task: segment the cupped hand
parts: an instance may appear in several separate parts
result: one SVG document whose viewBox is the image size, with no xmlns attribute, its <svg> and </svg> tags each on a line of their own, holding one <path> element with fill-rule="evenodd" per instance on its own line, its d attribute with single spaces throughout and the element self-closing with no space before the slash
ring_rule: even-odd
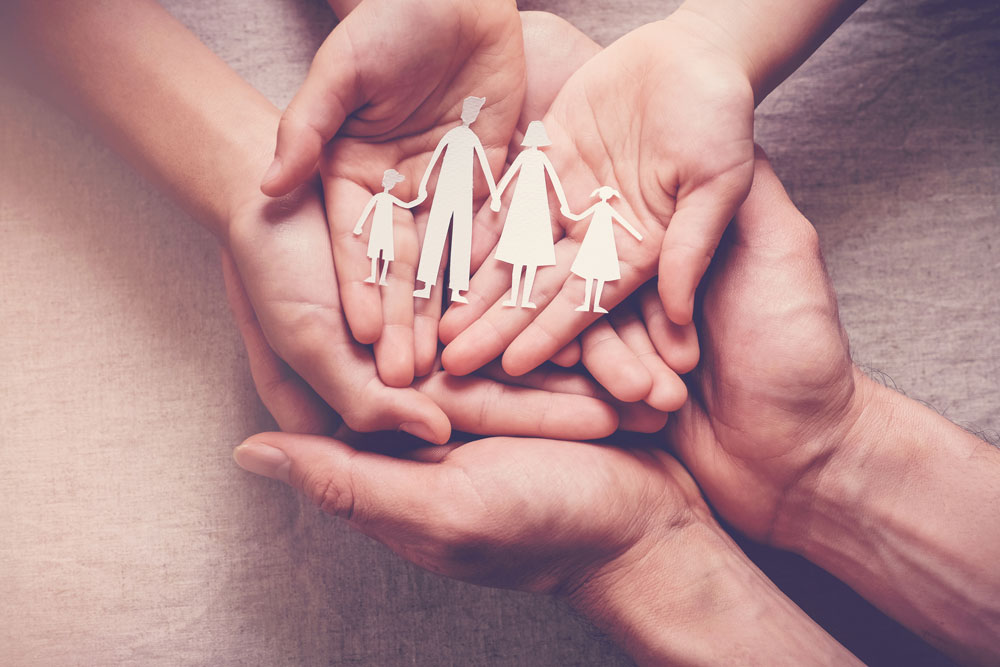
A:
<svg viewBox="0 0 1000 667">
<path fill-rule="evenodd" d="M 792 204 L 762 152 L 758 155 L 752 190 L 737 215 L 706 278 L 707 287 L 698 320 L 703 358 L 690 379 L 690 400 L 668 425 L 669 439 L 714 506 L 731 523 L 757 539 L 771 541 L 783 508 L 814 481 L 837 455 L 858 415 L 859 397 L 865 392 L 851 362 L 846 336 L 839 322 L 836 299 L 822 261 L 815 229 Z"/>
<path fill-rule="evenodd" d="M 436 350 L 440 295 L 415 301 L 413 294 L 418 254 L 419 222 L 427 213 L 394 208 L 394 256 L 383 287 L 366 282 L 371 272 L 367 252 L 368 230 L 359 237 L 352 233 L 372 195 L 382 191 L 383 172 L 392 167 L 406 178 L 390 192 L 406 204 L 422 198 L 418 187 L 439 139 L 459 123 L 464 100 L 471 95 L 487 99 L 474 125 L 493 171 L 501 166 L 524 96 L 524 62 L 520 20 L 514 3 L 506 0 L 471 3 L 454 0 L 419 0 L 404 3 L 387 0 L 364 0 L 333 30 L 316 55 L 306 80 L 284 113 L 279 126 L 275 159 L 261 187 L 269 195 L 283 195 L 310 175 L 320 160 L 342 305 L 352 332 L 359 342 L 375 345 L 375 356 L 383 383 L 403 388 L 431 369 Z M 487 192 L 481 173 L 474 189 L 480 203 Z"/>
<path fill-rule="evenodd" d="M 710 515 L 693 481 L 676 459 L 657 449 L 625 449 L 617 446 L 535 439 L 491 438 L 464 444 L 409 450 L 407 460 L 359 450 L 331 438 L 266 432 L 249 439 L 235 451 L 236 461 L 244 468 L 291 484 L 325 511 L 349 521 L 358 530 L 382 542 L 403 557 L 432 572 L 475 583 L 538 592 L 570 594 L 593 577 L 637 561 L 652 544 L 659 548 L 683 534 L 685 526 Z"/>
<path fill-rule="evenodd" d="M 450 437 L 452 427 L 465 432 L 575 438 L 598 438 L 612 433 L 619 422 L 614 409 L 578 386 L 566 389 L 557 374 L 536 378 L 527 386 L 515 386 L 482 377 L 452 378 L 438 370 L 407 389 L 388 386 L 379 379 L 371 349 L 354 341 L 342 313 L 327 226 L 320 196 L 312 187 L 304 187 L 277 201 L 257 194 L 235 209 L 223 258 L 229 298 L 247 346 L 256 387 L 281 427 L 304 432 L 331 433 L 339 415 L 353 431 L 403 430 L 428 441 L 442 444 Z"/>
<path fill-rule="evenodd" d="M 609 202 L 643 236 L 641 241 L 615 224 L 621 279 L 607 283 L 600 305 L 610 308 L 659 272 L 660 293 L 671 320 L 682 325 L 690 321 L 694 291 L 731 216 L 748 191 L 753 171 L 753 92 L 743 67 L 682 21 L 673 17 L 630 32 L 586 63 L 566 82 L 543 121 L 553 144 L 545 150 L 561 177 L 572 212 L 581 213 L 596 201 L 591 194 L 600 186 L 611 186 L 621 194 Z M 585 280 L 569 272 L 590 220 L 562 219 L 565 236 L 556 243 L 556 266 L 539 268 L 532 297 L 540 309 L 504 308 L 501 303 L 510 283 L 508 265 L 488 260 L 474 278 L 470 292 L 480 296 L 476 304 L 450 309 L 441 322 L 442 338 L 449 343 L 444 356 L 445 367 L 457 374 L 467 373 L 502 353 L 504 368 L 514 375 L 526 372 L 554 354 L 596 319 L 596 313 L 575 311 L 583 302 Z"/>
</svg>

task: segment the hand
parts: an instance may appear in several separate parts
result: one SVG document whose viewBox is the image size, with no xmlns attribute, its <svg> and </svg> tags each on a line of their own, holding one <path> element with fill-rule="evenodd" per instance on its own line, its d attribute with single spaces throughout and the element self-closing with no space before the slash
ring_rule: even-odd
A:
<svg viewBox="0 0 1000 667">
<path fill-rule="evenodd" d="M 359 226 L 360 227 L 355 227 L 353 231 L 353 235 L 360 235 L 362 232 L 363 228 Z"/>
<path fill-rule="evenodd" d="M 699 326 L 702 342 L 702 360 L 690 383 L 691 399 L 668 425 L 669 438 L 721 515 L 757 540 L 770 541 L 784 506 L 822 473 L 826 465 L 838 456 L 838 448 L 856 420 L 863 389 L 852 364 L 846 338 L 838 318 L 837 303 L 822 261 L 815 229 L 792 205 L 762 152 L 757 161 L 752 191 L 739 212 L 709 276 Z"/>
<path fill-rule="evenodd" d="M 411 388 L 391 388 L 380 382 L 370 349 L 353 341 L 341 313 L 327 226 L 318 192 L 304 187 L 278 202 L 256 194 L 239 207 L 229 227 L 228 249 L 223 253 L 227 292 L 247 348 L 254 380 L 263 400 L 281 428 L 312 433 L 332 433 L 338 421 L 335 409 L 353 431 L 402 430 L 432 442 L 446 442 L 453 427 L 468 432 L 579 438 L 603 437 L 613 432 L 619 420 L 612 407 L 593 397 L 594 391 L 578 380 L 568 382 L 558 374 L 519 380 L 523 386 L 506 385 L 483 377 L 451 378 L 441 371 L 429 375 Z M 548 413 L 553 400 L 560 406 Z"/>
<path fill-rule="evenodd" d="M 490 210 L 495 213 L 499 213 L 501 209 L 501 199 L 497 196 L 491 197 Z"/>
<path fill-rule="evenodd" d="M 749 188 L 753 167 L 752 121 L 754 95 L 742 65 L 707 42 L 679 20 L 673 17 L 632 31 L 586 63 L 566 83 L 543 121 L 554 144 L 546 150 L 562 179 L 569 202 L 580 207 L 592 201 L 590 194 L 598 185 L 613 185 L 623 196 L 610 201 L 624 218 L 648 232 L 641 244 L 622 230 L 616 230 L 622 278 L 605 286 L 604 307 L 614 305 L 658 272 L 661 292 L 670 319 L 684 325 L 690 318 L 695 288 L 729 219 Z M 441 330 L 451 340 L 444 354 L 445 367 L 457 374 L 467 373 L 502 353 L 505 370 L 517 376 L 543 362 L 596 319 L 594 314 L 573 312 L 583 296 L 583 280 L 568 271 L 588 225 L 570 223 L 565 226 L 566 236 L 556 244 L 557 265 L 540 272 L 535 282 L 540 310 L 506 309 L 500 305 L 509 284 L 506 268 L 487 265 L 475 276 L 470 291 L 481 295 L 482 306 L 452 310 L 442 319 Z"/>
<path fill-rule="evenodd" d="M 431 571 L 474 583 L 537 592 L 571 594 L 600 572 L 607 572 L 641 557 L 644 551 L 663 542 L 674 544 L 687 525 L 710 517 L 692 480 L 674 458 L 656 449 L 622 449 L 614 446 L 535 439 L 491 438 L 465 444 L 407 450 L 408 461 L 360 450 L 333 439 L 290 434 L 268 433 L 253 437 L 236 450 L 235 459 L 244 468 L 294 485 L 325 511 L 345 519 L 362 532 L 382 542 L 407 559 Z M 364 449 L 387 447 L 368 443 Z"/>
<path fill-rule="evenodd" d="M 438 140 L 459 122 L 463 100 L 470 95 L 486 97 L 486 104 L 473 127 L 483 143 L 493 168 L 499 168 L 519 114 L 524 90 L 524 67 L 520 20 L 513 2 L 494 0 L 475 4 L 456 0 L 417 0 L 401 3 L 390 0 L 364 0 L 334 29 L 315 57 L 309 76 L 281 118 L 274 163 L 261 186 L 268 195 L 281 195 L 310 175 L 325 145 L 321 167 L 344 314 L 357 341 L 373 345 L 382 381 L 401 388 L 430 371 L 436 355 L 437 325 L 440 298 L 414 303 L 413 292 L 418 254 L 418 224 L 407 210 L 395 210 L 395 258 L 388 275 L 388 285 L 380 291 L 365 283 L 369 264 L 365 246 L 346 233 L 373 193 L 381 191 L 382 171 L 394 167 L 407 178 L 393 193 L 407 201 L 417 189 Z M 427 198 L 427 190 L 420 186 L 419 199 Z M 448 49 L 441 49 L 441 39 L 449 42 Z"/>
</svg>

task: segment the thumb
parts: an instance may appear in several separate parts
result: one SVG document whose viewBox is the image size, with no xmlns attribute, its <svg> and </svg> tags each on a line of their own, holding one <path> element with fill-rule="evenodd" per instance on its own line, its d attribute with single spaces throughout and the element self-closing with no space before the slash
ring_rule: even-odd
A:
<svg viewBox="0 0 1000 667">
<path fill-rule="evenodd" d="M 391 538 L 389 531 L 424 532 L 440 511 L 435 502 L 437 495 L 434 490 L 443 486 L 437 478 L 441 475 L 440 467 L 435 464 L 399 459 L 357 450 L 338 440 L 320 436 L 270 432 L 251 436 L 234 450 L 234 460 L 242 468 L 250 472 L 281 481 L 298 490 L 325 512 L 351 522 L 377 539 L 383 531 Z"/>
<path fill-rule="evenodd" d="M 664 235 L 660 252 L 658 287 L 660 296 L 669 319 L 678 325 L 687 325 L 692 321 L 695 291 L 709 265 L 726 227 L 750 189 L 753 164 L 748 161 L 745 166 L 714 179 L 678 198 L 677 206 Z"/>
<path fill-rule="evenodd" d="M 349 39 L 343 23 L 333 30 L 316 54 L 304 83 L 286 108 L 279 122 L 274 159 L 263 177 L 261 189 L 264 194 L 274 197 L 283 196 L 305 181 L 315 169 L 324 145 L 333 138 L 349 114 L 359 107 L 363 101 Z"/>
</svg>

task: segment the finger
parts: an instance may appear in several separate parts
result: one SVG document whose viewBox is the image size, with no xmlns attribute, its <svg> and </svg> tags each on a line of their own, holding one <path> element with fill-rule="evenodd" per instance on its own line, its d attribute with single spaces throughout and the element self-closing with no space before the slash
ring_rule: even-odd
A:
<svg viewBox="0 0 1000 667">
<path fill-rule="evenodd" d="M 334 433 L 340 421 L 335 412 L 286 364 L 274 353 L 264 336 L 230 253 L 226 248 L 221 248 L 221 255 L 223 274 L 227 297 L 247 352 L 252 378 L 263 403 L 282 429 L 299 433 L 324 434 Z"/>
<path fill-rule="evenodd" d="M 479 373 L 503 383 L 536 388 L 551 392 L 578 394 L 598 399 L 611 406 L 618 416 L 618 426 L 620 430 L 644 433 L 653 433 L 662 429 L 667 420 L 667 414 L 642 402 L 626 403 L 616 399 L 605 389 L 589 378 L 577 373 L 543 367 L 520 376 L 510 376 L 502 368 L 499 362 L 493 362 L 482 368 Z"/>
<path fill-rule="evenodd" d="M 394 214 L 395 248 L 394 258 L 387 269 L 385 286 L 381 286 L 383 331 L 374 345 L 374 354 L 380 377 L 388 386 L 405 387 L 413 383 L 415 372 L 415 306 L 413 292 L 416 275 L 416 263 L 418 255 L 416 230 L 410 213 L 397 208 Z"/>
<path fill-rule="evenodd" d="M 579 440 L 602 438 L 614 432 L 618 422 L 617 416 L 613 409 L 602 401 L 585 395 L 558 393 L 501 383 L 481 377 L 456 377 L 441 371 L 418 383 L 419 388 L 444 409 L 456 430 L 477 434 L 531 436 L 560 439 Z"/>
<path fill-rule="evenodd" d="M 283 113 L 279 123 L 274 160 L 263 177 L 260 190 L 270 197 L 285 195 L 304 182 L 315 169 L 323 146 L 332 139 L 349 114 L 362 105 L 363 97 L 357 74 L 351 65 L 354 61 L 350 42 L 343 23 L 334 29 L 318 51 L 303 84 Z"/>
<path fill-rule="evenodd" d="M 379 539 L 391 528 L 404 533 L 430 531 L 444 499 L 442 477 L 445 473 L 442 467 L 357 450 L 333 438 L 285 433 L 263 433 L 250 437 L 234 450 L 234 460 L 245 470 L 281 481 L 297 489 L 325 512 L 351 522 L 363 531 Z"/>
<path fill-rule="evenodd" d="M 574 339 L 555 355 L 551 359 L 552 363 L 562 367 L 569 368 L 580 362 L 582 357 L 582 351 L 580 343 L 578 339 Z"/>
<path fill-rule="evenodd" d="M 700 351 L 697 333 L 694 323 L 682 326 L 671 321 L 667 316 L 655 285 L 651 284 L 640 291 L 639 300 L 645 328 L 658 354 L 670 369 L 679 374 L 687 373 L 694 369 L 699 360 Z"/>
<path fill-rule="evenodd" d="M 669 319 L 680 325 L 686 325 L 692 321 L 695 291 L 709 265 L 723 233 L 738 207 L 748 194 L 753 174 L 753 163 L 748 163 L 711 180 L 688 193 L 679 192 L 676 207 L 663 238 L 659 263 L 659 292 Z"/>
<path fill-rule="evenodd" d="M 349 332 L 343 313 L 330 248 L 329 231 L 319 199 L 311 190 L 303 189 L 292 196 L 266 204 L 230 235 L 234 256 L 265 335 L 272 348 L 356 431 L 391 430 L 401 429 L 432 442 L 446 443 L 451 431 L 447 417 L 430 399 L 411 388 L 390 388 L 379 380 L 370 349 L 355 342 Z"/>
<path fill-rule="evenodd" d="M 687 387 L 676 372 L 670 369 L 657 352 L 643 323 L 633 309 L 622 305 L 611 314 L 615 332 L 645 368 L 651 379 L 651 386 L 643 400 L 651 406 L 663 412 L 671 412 L 680 408 L 687 398 Z"/>
<path fill-rule="evenodd" d="M 598 382 L 616 398 L 624 402 L 634 402 L 642 400 L 648 395 L 653 385 L 652 377 L 646 367 L 623 341 L 607 319 L 597 321 L 582 334 L 582 356 L 584 364 Z"/>
<path fill-rule="evenodd" d="M 366 208 L 373 196 L 369 190 L 348 179 L 324 175 L 323 184 L 334 264 L 345 316 L 355 339 L 361 343 L 372 344 L 381 336 L 384 325 L 382 295 L 378 285 L 366 282 L 372 273 L 372 263 L 367 251 L 374 223 L 372 219 L 375 213 L 370 213 L 360 236 L 353 234 L 359 216 Z M 323 165 L 334 165 L 339 157 L 335 148 L 327 153 Z M 410 214 L 403 212 L 398 217 Z"/>
<path fill-rule="evenodd" d="M 438 364 L 439 336 L 439 324 L 442 318 L 445 268 L 442 261 L 435 285 L 431 288 L 430 299 L 414 298 L 414 335 L 415 377 L 424 377 L 431 373 Z M 417 214 L 415 219 L 417 224 L 417 233 L 422 237 L 425 231 L 428 214 L 425 210 Z M 444 253 L 446 257 L 449 249 L 446 247 Z"/>
</svg>

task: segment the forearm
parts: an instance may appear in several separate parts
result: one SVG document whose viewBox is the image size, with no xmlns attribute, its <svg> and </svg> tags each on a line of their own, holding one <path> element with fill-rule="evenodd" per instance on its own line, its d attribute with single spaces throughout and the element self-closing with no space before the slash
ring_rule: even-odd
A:
<svg viewBox="0 0 1000 667">
<path fill-rule="evenodd" d="M 152 180 L 165 189 L 214 233 L 223 236 L 231 205 L 257 183 L 270 157 L 279 112 L 272 105 L 209 50 L 194 35 L 151 0 L 124 2 L 60 2 L 56 0 L 24 1 L 13 7 L 7 29 L 17 41 L 17 54 L 38 67 L 42 86 L 63 108 L 92 124 L 103 138 Z"/>
<path fill-rule="evenodd" d="M 779 591 L 769 579 L 756 568 L 722 529 L 706 521 L 685 528 L 667 543 L 658 543 L 628 563 L 614 563 L 571 596 L 571 604 L 642 665 L 792 664 L 805 665 L 830 664 L 858 664 L 855 658 Z"/>
<path fill-rule="evenodd" d="M 978 439 L 927 408 L 865 378 L 859 379 L 865 407 L 842 454 L 828 464 L 808 493 L 790 501 L 793 508 L 777 527 L 776 540 L 838 576 L 883 610 L 946 651 L 964 660 L 995 664 L 1000 658 L 1000 477 L 1000 450 Z"/>
<path fill-rule="evenodd" d="M 671 18 L 685 23 L 741 63 L 745 69 L 754 91 L 757 103 L 801 65 L 864 0 L 751 0 L 742 2 L 714 0 L 687 0 Z"/>
</svg>

